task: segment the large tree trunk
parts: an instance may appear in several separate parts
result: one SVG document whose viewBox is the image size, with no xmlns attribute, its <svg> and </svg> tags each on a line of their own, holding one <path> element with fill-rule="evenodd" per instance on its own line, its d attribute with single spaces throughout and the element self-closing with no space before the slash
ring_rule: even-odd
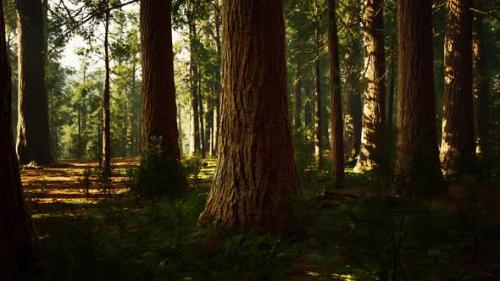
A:
<svg viewBox="0 0 500 281">
<path fill-rule="evenodd" d="M 364 94 L 361 146 L 358 163 L 354 169 L 358 171 L 371 171 L 382 167 L 385 137 L 385 60 L 383 29 L 383 1 L 379 0 L 364 0 L 365 5 L 363 14 L 364 28 L 364 59 L 365 71 L 364 78 L 366 82 L 366 88 Z"/>
<path fill-rule="evenodd" d="M 15 155 L 14 146 L 12 135 L 11 110 L 11 77 L 5 38 L 5 30 L 3 10 L 3 4 L 0 3 L 0 152 L 0 204 L 1 208 L 0 215 L 0 280 L 8 280 L 18 278 L 24 274 L 33 273 L 33 268 L 35 264 L 36 251 L 35 242 L 30 219 L 25 206 L 17 160 Z"/>
<path fill-rule="evenodd" d="M 362 111 L 360 88 L 360 81 L 362 64 L 360 59 L 361 55 L 361 45 L 358 40 L 352 39 L 345 51 L 346 87 L 346 111 L 344 117 L 344 141 L 345 145 L 344 147 L 345 159 L 349 162 L 354 162 L 359 153 L 361 137 Z M 348 25 L 351 26 L 351 31 L 354 36 L 358 36 L 360 32 L 359 24 L 360 20 L 360 1 L 357 0 L 350 4 Z"/>
<path fill-rule="evenodd" d="M 171 19 L 171 1 L 159 0 L 141 1 L 140 13 L 141 29 L 142 57 L 143 80 L 142 84 L 143 98 L 143 144 L 145 149 L 149 144 L 152 138 L 161 138 L 165 150 L 173 158 L 177 160 L 180 158 L 180 152 L 178 140 L 179 134 L 177 124 L 177 110 L 174 79 L 174 68 L 172 42 Z"/>
<path fill-rule="evenodd" d="M 110 13 L 107 0 L 104 1 L 106 7 L 105 18 L 105 32 L 104 45 L 105 59 L 104 57 L 105 65 L 105 79 L 104 83 L 103 104 L 103 131 L 102 138 L 103 136 L 102 149 L 102 168 L 103 176 L 107 177 L 111 176 L 111 161 L 110 118 L 110 68 L 109 45 L 109 35 Z"/>
<path fill-rule="evenodd" d="M 333 162 L 333 182 L 334 186 L 338 186 L 342 185 L 344 178 L 344 162 L 343 139 L 343 130 L 341 85 L 340 78 L 339 43 L 338 39 L 336 19 L 336 0 L 327 0 L 328 8 L 328 38 L 329 60 L 331 99 L 331 109 L 330 113 L 331 125 L 331 139 Z"/>
<path fill-rule="evenodd" d="M 434 88 L 433 65 L 432 26 L 432 0 L 397 0 L 398 27 L 397 31 L 398 39 L 398 124 L 399 134 L 397 144 L 397 154 L 395 175 L 396 179 L 396 194 L 407 195 L 423 192 L 427 188 L 433 187 L 440 180 L 440 173 L 436 131 L 435 97 Z"/>
<path fill-rule="evenodd" d="M 44 23 L 43 16 L 44 14 L 41 0 L 30 1 L 26 0 L 20 0 L 16 2 L 17 7 L 19 51 L 18 60 L 18 125 L 17 154 L 21 163 L 25 164 L 33 161 L 39 164 L 47 164 L 52 161 L 50 145 L 49 120 L 48 113 L 48 99 L 45 84 L 45 46 Z"/>
<path fill-rule="evenodd" d="M 448 0 L 447 3 L 448 20 L 446 28 L 444 56 L 445 74 L 444 100 L 441 151 L 441 159 L 445 173 L 457 175 L 476 171 L 475 146 L 473 118 L 472 73 L 472 0 Z"/>
<path fill-rule="evenodd" d="M 282 0 L 224 0 L 223 21 L 223 90 L 221 104 L 222 115 L 218 165 L 206 207 L 200 217 L 201 221 L 212 220 L 219 230 L 248 230 L 259 233 L 279 233 L 286 229 L 290 196 L 299 190 L 288 118 L 287 101 L 287 81 L 285 51 L 285 35 Z"/>
<path fill-rule="evenodd" d="M 486 41 L 485 30 L 483 22 L 483 15 L 479 13 L 476 13 L 474 23 L 475 32 L 473 36 L 473 77 L 474 115 L 476 143 L 476 150 L 477 156 L 481 164 L 481 170 L 491 171 L 492 153 L 493 155 L 490 131 L 491 127 L 489 82 L 486 66 L 486 61 L 487 57 L 486 50 Z"/>
</svg>

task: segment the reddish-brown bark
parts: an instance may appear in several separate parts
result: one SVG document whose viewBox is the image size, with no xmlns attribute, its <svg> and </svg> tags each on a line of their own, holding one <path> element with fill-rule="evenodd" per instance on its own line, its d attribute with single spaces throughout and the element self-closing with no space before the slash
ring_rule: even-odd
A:
<svg viewBox="0 0 500 281">
<path fill-rule="evenodd" d="M 36 254 L 34 237 L 29 216 L 26 210 L 22 191 L 18 164 L 14 149 L 14 144 L 12 136 L 11 113 L 11 76 L 8 61 L 7 51 L 5 39 L 5 31 L 3 11 L 3 4 L 0 4 L 0 152 L 0 262 L 0 280 L 9 280 L 9 278 L 22 274 L 26 274 L 33 269 Z"/>
<path fill-rule="evenodd" d="M 18 119 L 17 154 L 21 163 L 26 164 L 33 161 L 39 164 L 49 164 L 52 160 L 50 145 L 49 121 L 48 106 L 48 98 L 45 86 L 45 40 L 42 1 L 36 1 L 20 0 L 16 1 L 18 29 L 18 44 L 19 48 L 18 63 L 19 67 L 18 72 Z"/>
<path fill-rule="evenodd" d="M 409 195 L 426 188 L 431 188 L 440 178 L 438 150 L 436 132 L 435 94 L 434 89 L 433 65 L 432 26 L 432 0 L 397 0 L 398 10 L 397 8 L 398 24 L 397 32 L 398 38 L 398 132 L 396 164 L 395 174 L 396 178 L 396 194 Z"/>
<path fill-rule="evenodd" d="M 163 142 L 164 148 L 174 159 L 180 159 L 180 152 L 178 140 L 179 134 L 177 124 L 177 109 L 175 91 L 173 57 L 171 25 L 171 1 L 159 0 L 141 1 L 140 13 L 141 29 L 142 55 L 143 81 L 142 84 L 143 100 L 142 109 L 143 144 L 144 148 L 148 147 L 149 143 L 152 138 L 161 138 Z"/>
<path fill-rule="evenodd" d="M 285 53 L 285 35 L 282 0 L 224 0 L 223 5 L 223 88 L 221 102 L 221 126 L 218 165 L 205 210 L 200 217 L 201 221 L 212 221 L 219 230 L 247 230 L 259 233 L 278 233 L 286 229 L 290 196 L 297 192 L 299 188 L 288 119 L 287 100 L 287 79 Z"/>
<path fill-rule="evenodd" d="M 441 149 L 441 158 L 444 172 L 448 174 L 460 174 L 474 172 L 476 167 L 474 130 L 473 119 L 472 72 L 472 0 L 447 0 L 447 7 L 448 14 L 445 39 L 444 58 L 445 77 L 444 100 Z"/>
</svg>

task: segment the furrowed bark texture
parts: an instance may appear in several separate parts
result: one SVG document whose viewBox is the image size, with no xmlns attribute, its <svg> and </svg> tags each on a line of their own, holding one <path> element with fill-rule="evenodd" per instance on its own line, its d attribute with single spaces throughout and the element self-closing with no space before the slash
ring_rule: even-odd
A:
<svg viewBox="0 0 500 281">
<path fill-rule="evenodd" d="M 441 150 L 441 158 L 444 170 L 446 174 L 460 174 L 473 172 L 475 169 L 475 146 L 473 116 L 472 75 L 472 0 L 447 0 L 447 11 L 448 13 L 445 40 L 444 59 L 445 76 L 444 99 Z"/>
<path fill-rule="evenodd" d="M 327 0 L 328 12 L 328 18 L 329 22 L 328 29 L 329 67 L 330 71 L 331 99 L 331 109 L 330 113 L 331 125 L 331 139 L 333 163 L 332 167 L 334 176 L 333 181 L 333 186 L 338 186 L 342 185 L 345 176 L 344 167 L 343 133 L 342 104 L 340 73 L 339 48 L 339 43 L 337 31 L 336 14 L 336 0 Z"/>
<path fill-rule="evenodd" d="M 440 175 L 438 151 L 436 136 L 436 126 L 435 99 L 433 73 L 432 23 L 432 0 L 398 0 L 398 27 L 397 31 L 398 39 L 398 120 L 399 134 L 397 144 L 397 154 L 395 174 L 396 178 L 395 193 L 402 195 L 409 195 L 421 189 L 433 187 L 432 185 L 439 181 Z"/>
<path fill-rule="evenodd" d="M 12 137 L 11 108 L 11 75 L 8 60 L 6 43 L 5 38 L 5 31 L 3 11 L 3 4 L 0 3 L 0 152 L 0 207 L 1 205 L 0 217 L 0 280 L 10 280 L 9 278 L 32 271 L 35 262 L 36 250 L 31 222 L 26 210 L 22 191 L 17 159 L 14 150 L 14 142 Z"/>
<path fill-rule="evenodd" d="M 385 129 L 385 60 L 383 29 L 384 25 L 383 20 L 383 1 L 379 0 L 365 0 L 365 8 L 363 16 L 364 26 L 364 56 L 365 72 L 364 77 L 366 84 L 363 109 L 361 146 L 358 163 L 354 169 L 358 171 L 369 171 L 380 168 L 382 164 Z"/>
<path fill-rule="evenodd" d="M 42 0 L 36 0 L 32 1 L 24 0 L 20 0 L 16 2 L 17 14 L 18 36 L 19 55 L 18 56 L 18 121 L 17 154 L 22 165 L 33 161 L 42 165 L 50 163 L 52 160 L 50 146 L 50 141 L 48 107 L 48 98 L 45 86 L 45 70 L 44 66 L 45 58 L 45 42 Z"/>
<path fill-rule="evenodd" d="M 148 148 L 151 138 L 162 138 L 164 149 L 177 161 L 180 157 L 180 152 L 178 140 L 179 134 L 177 124 L 177 110 L 174 77 L 171 20 L 171 0 L 146 0 L 141 2 L 140 12 L 141 30 L 143 82 L 142 81 L 143 100 L 142 109 L 143 135 L 143 142 L 144 148 Z"/>
<path fill-rule="evenodd" d="M 205 210 L 200 217 L 201 221 L 213 221 L 218 230 L 247 230 L 258 233 L 278 233 L 284 231 L 287 224 L 289 197 L 299 189 L 292 145 L 287 106 L 287 83 L 283 11 L 282 0 L 225 0 L 223 15 L 223 89 L 221 101 L 221 126 L 218 165 Z"/>
</svg>

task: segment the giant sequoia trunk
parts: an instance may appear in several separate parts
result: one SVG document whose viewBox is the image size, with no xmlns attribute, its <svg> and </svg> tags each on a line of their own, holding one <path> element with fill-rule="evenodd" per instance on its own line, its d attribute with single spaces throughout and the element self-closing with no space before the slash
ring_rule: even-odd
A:
<svg viewBox="0 0 500 281">
<path fill-rule="evenodd" d="M 364 50 L 365 72 L 364 76 L 366 83 L 366 88 L 364 94 L 361 146 L 358 162 L 355 169 L 359 171 L 370 171 L 375 169 L 379 169 L 382 165 L 385 130 L 385 59 L 383 29 L 383 1 L 379 0 L 364 0 L 365 4 L 363 17 L 364 25 Z"/>
<path fill-rule="evenodd" d="M 15 154 L 12 136 L 11 111 L 11 79 L 5 37 L 5 30 L 3 12 L 3 4 L 0 3 L 0 152 L 0 230 L 0 280 L 9 280 L 13 277 L 18 277 L 22 274 L 26 274 L 33 269 L 35 258 L 35 244 L 30 219 L 25 208 L 17 160 Z"/>
<path fill-rule="evenodd" d="M 175 92 L 174 75 L 171 22 L 171 1 L 159 0 L 141 1 L 140 13 L 141 29 L 142 61 L 143 77 L 142 87 L 143 97 L 143 110 L 142 114 L 143 126 L 143 142 L 144 148 L 148 147 L 150 141 L 154 138 L 161 138 L 165 150 L 173 158 L 177 160 L 180 158 L 180 152 L 178 140 L 179 134 L 177 124 L 177 109 Z"/>
<path fill-rule="evenodd" d="M 105 56 L 104 60 L 105 62 L 105 79 L 104 83 L 103 104 L 103 114 L 102 153 L 101 157 L 102 167 L 103 176 L 107 177 L 111 176 L 111 160 L 110 119 L 110 68 L 109 45 L 109 35 L 110 13 L 107 0 L 104 1 L 106 7 L 105 18 L 105 29 L 104 48 Z"/>
<path fill-rule="evenodd" d="M 247 230 L 259 233 L 279 233 L 286 228 L 290 196 L 299 190 L 288 119 L 287 100 L 287 81 L 285 51 L 285 35 L 282 0 L 225 0 L 223 12 L 223 90 L 221 102 L 221 127 L 218 164 L 206 207 L 200 217 L 202 221 L 212 220 L 219 230 Z"/>
<path fill-rule="evenodd" d="M 339 43 L 337 31 L 336 16 L 336 0 L 328 0 L 328 38 L 329 60 L 331 99 L 331 109 L 330 113 L 331 123 L 331 139 L 333 162 L 332 168 L 333 170 L 333 182 L 334 186 L 340 186 L 344 179 L 344 162 L 343 139 L 343 123 L 342 114 L 340 73 L 339 50 Z"/>
<path fill-rule="evenodd" d="M 39 164 L 49 164 L 52 160 L 50 146 L 49 119 L 48 114 L 48 99 L 45 84 L 45 70 L 44 66 L 45 56 L 44 14 L 41 0 L 30 1 L 26 0 L 15 1 L 17 6 L 19 52 L 18 59 L 18 125 L 17 154 L 21 163 L 25 164 L 33 161 Z"/>
<path fill-rule="evenodd" d="M 441 154 L 442 162 L 445 173 L 450 174 L 460 174 L 473 172 L 475 169 L 475 146 L 473 116 L 472 77 L 472 0 L 447 0 L 447 11 L 448 13 L 445 40 L 444 58 L 445 72 L 444 102 L 442 131 Z"/>
<path fill-rule="evenodd" d="M 436 135 L 436 124 L 434 83 L 433 72 L 432 23 L 432 0 L 397 0 L 398 8 L 398 26 L 397 30 L 398 40 L 398 120 L 399 134 L 397 143 L 396 176 L 396 193 L 402 195 L 415 194 L 433 186 L 440 178 L 438 151 Z"/>
</svg>

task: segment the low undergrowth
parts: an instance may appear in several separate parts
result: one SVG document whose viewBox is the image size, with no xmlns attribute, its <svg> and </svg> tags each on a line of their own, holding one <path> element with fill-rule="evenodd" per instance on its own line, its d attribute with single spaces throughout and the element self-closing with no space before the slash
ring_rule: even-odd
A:
<svg viewBox="0 0 500 281">
<path fill-rule="evenodd" d="M 217 236 L 212 230 L 197 225 L 197 219 L 206 199 L 206 188 L 200 188 L 177 200 L 129 202 L 104 202 L 88 208 L 86 214 L 79 217 L 38 219 L 35 223 L 40 239 L 44 280 L 292 280 L 491 280 L 500 273 L 498 266 L 500 259 L 498 249 L 499 225 L 476 210 L 467 209 L 457 212 L 434 210 L 427 205 L 415 203 L 410 206 L 375 198 L 353 198 L 337 200 L 336 195 L 327 196 L 315 191 L 309 192 L 307 197 L 294 201 L 292 215 L 292 232 L 282 237 L 257 236 L 237 233 L 224 237 Z"/>
</svg>

